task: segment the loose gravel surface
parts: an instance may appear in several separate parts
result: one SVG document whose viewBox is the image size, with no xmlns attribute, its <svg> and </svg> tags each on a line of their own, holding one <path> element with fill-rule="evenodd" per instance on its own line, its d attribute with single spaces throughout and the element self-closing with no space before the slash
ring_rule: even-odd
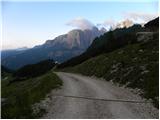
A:
<svg viewBox="0 0 160 120">
<path fill-rule="evenodd" d="M 93 118 L 97 119 L 104 118 L 108 119 L 108 118 L 112 119 L 117 118 L 127 119 L 126 118 L 130 119 L 139 118 L 139 119 L 144 118 L 142 119 L 149 118 L 157 118 L 159 117 L 159 113 L 158 109 L 154 108 L 152 104 L 150 103 L 139 103 L 111 101 L 107 101 L 78 98 L 66 97 L 62 97 L 65 96 L 71 96 L 86 97 L 99 99 L 114 100 L 118 100 L 141 101 L 145 101 L 145 99 L 143 99 L 139 96 L 135 94 L 124 88 L 121 88 L 116 86 L 112 83 L 101 79 L 90 77 L 83 76 L 78 74 L 60 72 L 55 73 L 63 80 L 63 86 L 62 88 L 57 90 L 53 90 L 48 96 L 46 100 L 42 101 L 44 108 L 48 112 L 41 118 L 48 118 L 48 119 L 52 118 L 67 119 L 73 119 L 71 118 L 77 119 L 81 118 L 82 119 L 87 119 Z"/>
</svg>

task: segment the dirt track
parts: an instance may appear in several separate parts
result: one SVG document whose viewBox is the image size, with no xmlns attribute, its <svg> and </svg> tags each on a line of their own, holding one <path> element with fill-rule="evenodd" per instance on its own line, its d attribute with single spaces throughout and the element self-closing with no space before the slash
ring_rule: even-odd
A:
<svg viewBox="0 0 160 120">
<path fill-rule="evenodd" d="M 98 79 L 92 77 L 88 77 L 80 75 L 68 73 L 58 72 L 57 75 L 62 79 L 64 83 L 62 89 L 56 90 L 58 91 L 53 90 L 50 94 L 51 102 L 48 109 L 47 110 L 48 114 L 47 112 L 43 117 L 44 118 L 69 118 L 67 119 L 76 118 L 96 118 L 129 118 L 158 118 L 158 110 L 153 107 L 150 103 L 122 102 L 121 102 L 117 100 L 128 101 L 145 101 L 140 97 L 132 93 L 124 88 L 121 88 L 116 86 L 109 82 L 102 80 L 96 80 Z M 73 98 L 71 97 L 62 97 L 64 96 L 75 96 L 91 98 L 96 98 L 94 99 Z M 97 99 L 116 100 L 114 101 L 107 101 L 99 100 Z"/>
</svg>

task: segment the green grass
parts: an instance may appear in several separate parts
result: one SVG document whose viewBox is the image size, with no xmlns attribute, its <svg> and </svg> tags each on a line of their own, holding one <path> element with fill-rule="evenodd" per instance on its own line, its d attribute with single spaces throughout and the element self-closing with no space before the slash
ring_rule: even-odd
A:
<svg viewBox="0 0 160 120">
<path fill-rule="evenodd" d="M 79 73 L 90 76 L 95 75 L 93 76 L 101 77 L 105 78 L 108 81 L 112 80 L 113 82 L 118 83 L 121 85 L 125 85 L 124 84 L 128 87 L 141 89 L 143 91 L 142 96 L 148 99 L 151 98 L 154 102 L 156 107 L 158 107 L 159 95 L 159 51 L 158 42 L 159 42 L 157 33 L 156 35 L 155 33 L 153 40 L 151 40 L 147 42 L 142 42 L 140 43 L 127 45 L 127 46 L 114 51 L 110 53 L 102 54 L 96 57 L 90 59 L 76 66 L 68 68 L 65 68 L 64 71 L 68 71 L 72 72 Z"/>
<path fill-rule="evenodd" d="M 43 99 L 45 98 L 46 94 L 50 92 L 53 89 L 58 88 L 62 85 L 62 81 L 58 78 L 58 76 L 51 71 L 39 77 L 35 78 L 28 79 L 23 81 L 20 81 L 9 84 L 9 80 L 4 80 L 2 81 L 1 90 L 1 94 L 2 98 L 6 98 L 6 104 L 2 106 L 1 113 L 1 117 L 4 118 L 35 118 L 40 117 L 38 116 L 42 114 L 41 113 L 33 114 L 31 107 L 34 103 L 38 102 Z"/>
</svg>

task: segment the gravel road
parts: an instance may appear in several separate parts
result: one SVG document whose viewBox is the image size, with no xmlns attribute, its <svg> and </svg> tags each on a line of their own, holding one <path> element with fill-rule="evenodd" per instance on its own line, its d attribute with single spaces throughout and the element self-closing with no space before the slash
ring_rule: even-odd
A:
<svg viewBox="0 0 160 120">
<path fill-rule="evenodd" d="M 124 119 L 126 118 L 130 119 L 135 118 L 140 118 L 138 119 L 145 118 L 158 118 L 158 110 L 151 105 L 151 103 L 141 103 L 123 102 L 94 100 L 88 99 L 79 98 L 63 97 L 63 95 L 84 97 L 103 99 L 116 100 L 124 100 L 141 101 L 145 101 L 139 96 L 134 94 L 128 90 L 127 89 L 118 87 L 114 85 L 110 82 L 92 77 L 88 77 L 76 74 L 60 72 L 55 73 L 63 80 L 63 86 L 62 88 L 57 90 L 53 90 L 48 96 L 50 100 L 51 101 L 46 104 L 48 104 L 46 108 L 47 112 L 42 118 L 47 118 L 72 119 L 72 118 L 77 119 L 81 118 L 82 119 L 89 118 L 87 119 L 93 118 L 97 119 L 98 118 L 111 118 L 109 119 L 120 118 Z"/>
</svg>

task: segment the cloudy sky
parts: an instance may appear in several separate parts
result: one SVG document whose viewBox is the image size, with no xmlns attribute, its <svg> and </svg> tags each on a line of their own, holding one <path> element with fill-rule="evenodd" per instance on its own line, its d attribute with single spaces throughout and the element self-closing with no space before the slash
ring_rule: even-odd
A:
<svg viewBox="0 0 160 120">
<path fill-rule="evenodd" d="M 135 23 L 143 23 L 148 21 L 158 16 L 158 0 L 137 0 L 134 2 L 128 2 L 125 0 L 119 1 L 121 0 L 107 1 L 102 1 L 104 0 L 99 1 L 93 0 L 95 1 L 88 0 L 88 2 L 79 1 L 75 2 L 69 1 L 64 1 L 62 0 L 59 2 L 52 0 L 46 2 L 38 0 L 33 1 L 29 0 L 27 2 L 6 0 L 1 3 L 2 17 L 2 45 L 3 49 L 9 49 L 27 46 L 28 47 L 33 47 L 34 45 L 43 44 L 46 40 L 51 39 L 59 35 L 64 34 L 71 30 L 75 28 L 84 29 L 89 29 L 93 26 L 101 27 L 105 27 L 107 28 L 111 26 L 116 26 L 116 24 L 127 19 Z"/>
</svg>

